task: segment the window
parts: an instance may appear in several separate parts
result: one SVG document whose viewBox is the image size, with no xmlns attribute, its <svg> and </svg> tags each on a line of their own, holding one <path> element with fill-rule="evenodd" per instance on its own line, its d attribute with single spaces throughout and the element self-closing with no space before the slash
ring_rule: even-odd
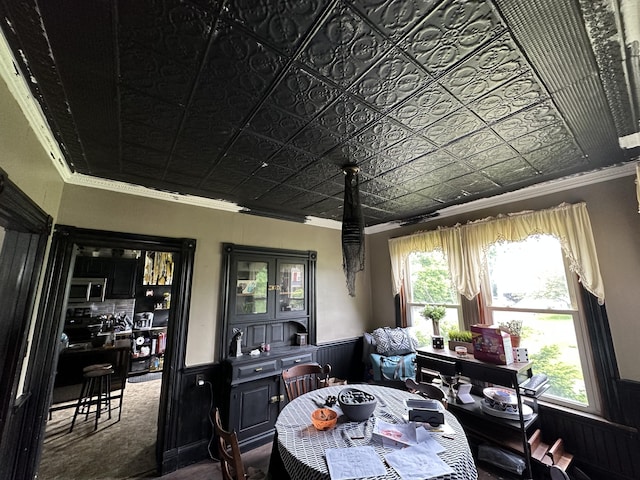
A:
<svg viewBox="0 0 640 480">
<path fill-rule="evenodd" d="M 491 319 L 495 325 L 518 318 L 524 322 L 520 345 L 528 349 L 529 358 L 534 361 L 534 373 L 544 373 L 549 376 L 551 387 L 544 396 L 545 400 L 598 414 L 599 405 L 591 362 L 590 348 L 577 298 L 577 277 L 569 271 L 558 240 L 550 235 L 533 235 L 520 242 L 502 242 L 491 245 L 487 252 L 487 266 L 482 290 L 488 292 L 485 318 Z"/>
<path fill-rule="evenodd" d="M 409 255 L 407 269 L 408 273 L 407 318 L 408 324 L 413 327 L 420 344 L 422 346 L 431 344 L 431 337 L 434 333 L 432 322 L 420 315 L 426 305 L 435 305 L 444 306 L 446 310 L 445 316 L 440 321 L 440 334 L 446 335 L 451 330 L 461 328 L 461 315 L 459 295 L 452 284 L 446 259 L 441 251 L 435 250 L 430 252 L 415 252 Z"/>
</svg>

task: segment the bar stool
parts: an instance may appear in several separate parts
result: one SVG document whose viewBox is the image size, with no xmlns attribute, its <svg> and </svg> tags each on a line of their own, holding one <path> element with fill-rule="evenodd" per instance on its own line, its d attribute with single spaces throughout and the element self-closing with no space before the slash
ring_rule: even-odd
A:
<svg viewBox="0 0 640 480">
<path fill-rule="evenodd" d="M 89 414 L 91 409 L 91 405 L 96 405 L 96 413 L 94 430 L 97 430 L 98 423 L 104 403 L 104 410 L 108 409 L 109 419 L 111 419 L 111 404 L 110 400 L 111 384 L 111 376 L 114 372 L 112 364 L 104 363 L 106 364 L 94 364 L 83 368 L 83 382 L 69 432 L 72 432 L 78 414 L 85 414 L 85 421 L 88 420 Z M 97 396 L 96 400 L 92 399 Z"/>
</svg>

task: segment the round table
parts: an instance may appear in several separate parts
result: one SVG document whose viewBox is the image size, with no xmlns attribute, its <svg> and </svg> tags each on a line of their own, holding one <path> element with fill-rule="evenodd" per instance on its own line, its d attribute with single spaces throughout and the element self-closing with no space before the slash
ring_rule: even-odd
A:
<svg viewBox="0 0 640 480">
<path fill-rule="evenodd" d="M 382 446 L 380 441 L 372 439 L 373 422 L 371 418 L 365 422 L 350 422 L 342 413 L 338 405 L 333 407 L 339 414 L 338 423 L 334 429 L 319 432 L 312 424 L 310 417 L 313 410 L 319 408 L 318 402 L 323 403 L 325 398 L 330 395 L 337 395 L 344 386 L 322 388 L 305 394 L 288 403 L 279 415 L 276 424 L 278 451 L 285 467 L 292 480 L 331 480 L 324 454 L 325 449 L 372 445 L 381 459 L 393 450 Z M 447 450 L 439 455 L 454 471 L 455 473 L 435 478 L 442 480 L 477 480 L 477 470 L 465 434 L 457 419 L 449 412 L 445 410 L 445 421 L 456 433 L 452 435 L 434 434 L 433 437 Z M 420 397 L 407 391 L 367 384 L 350 385 L 374 395 L 378 401 L 373 416 L 390 423 L 405 423 L 406 414 L 405 399 Z M 387 471 L 385 476 L 376 478 L 397 480 L 401 478 L 392 468 L 385 464 Z"/>
</svg>

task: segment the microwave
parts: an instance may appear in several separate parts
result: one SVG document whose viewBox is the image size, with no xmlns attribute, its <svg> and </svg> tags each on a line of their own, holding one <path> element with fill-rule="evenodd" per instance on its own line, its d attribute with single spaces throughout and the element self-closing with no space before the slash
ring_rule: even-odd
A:
<svg viewBox="0 0 640 480">
<path fill-rule="evenodd" d="M 69 303 L 94 302 L 103 302 L 105 298 L 107 281 L 107 278 L 73 278 L 71 282 L 69 293 Z"/>
</svg>

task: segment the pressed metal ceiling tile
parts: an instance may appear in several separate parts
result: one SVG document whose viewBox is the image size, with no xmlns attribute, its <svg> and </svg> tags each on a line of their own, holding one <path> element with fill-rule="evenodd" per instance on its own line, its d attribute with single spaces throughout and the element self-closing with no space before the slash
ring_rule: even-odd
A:
<svg viewBox="0 0 640 480">
<path fill-rule="evenodd" d="M 508 141 L 522 136 L 550 125 L 560 123 L 562 120 L 554 105 L 549 101 L 531 107 L 493 125 L 492 128 L 504 139 Z"/>
<path fill-rule="evenodd" d="M 483 173 L 496 182 L 501 184 L 514 183 L 525 181 L 536 175 L 536 170 L 527 162 L 521 158 L 512 158 L 512 159 L 489 166 L 483 169 Z"/>
<path fill-rule="evenodd" d="M 432 84 L 412 97 L 390 113 L 390 116 L 409 127 L 415 131 L 423 129 L 438 120 L 461 108 L 461 103 L 441 86 L 437 84 Z"/>
<path fill-rule="evenodd" d="M 473 155 L 468 155 L 464 157 L 464 161 L 475 169 L 481 169 L 516 157 L 518 154 L 512 147 L 506 144 L 502 144 L 497 146 Z"/>
<path fill-rule="evenodd" d="M 478 48 L 504 31 L 505 27 L 488 2 L 478 1 L 457 1 L 448 0 L 444 2 L 407 36 L 401 41 L 402 46 L 418 60 L 426 69 L 430 73 L 438 75 L 442 73 Z"/>
<path fill-rule="evenodd" d="M 367 72 L 361 78 L 350 90 L 350 91 L 381 111 L 387 111 L 431 82 L 430 76 L 417 66 L 398 49 L 392 49 L 379 59 L 377 63 Z"/>
<path fill-rule="evenodd" d="M 421 132 L 425 137 L 438 146 L 443 146 L 451 142 L 483 127 L 484 124 L 469 110 L 463 108 L 436 122 L 432 125 L 426 128 Z"/>
<path fill-rule="evenodd" d="M 313 37 L 308 46 L 300 55 L 301 61 L 332 82 L 343 87 L 349 86 L 365 72 L 384 52 L 390 48 L 391 43 L 387 41 L 346 6 L 338 5 L 327 20 Z"/>
<path fill-rule="evenodd" d="M 520 110 L 534 104 L 541 102 L 547 98 L 546 94 L 540 85 L 531 75 L 524 75 L 490 92 L 469 105 L 469 109 L 471 110 L 483 120 L 488 123 L 494 122 L 510 115 L 516 114 Z"/>
<path fill-rule="evenodd" d="M 602 22 L 615 13 L 606 0 L 570 2 L 491 0 L 393 0 L 207 1 L 155 0 L 109 3 L 76 2 L 73 17 L 66 15 L 64 0 L 0 2 L 3 32 L 72 170 L 158 189 L 232 201 L 262 214 L 299 219 L 308 214 L 341 221 L 345 163 L 358 165 L 363 211 L 367 226 L 389 221 L 418 221 L 441 208 L 634 159 L 638 152 L 621 150 L 618 138 L 637 131 L 638 119 L 631 106 L 638 104 L 638 87 L 627 83 L 618 27 L 628 21 Z"/>
<path fill-rule="evenodd" d="M 311 26 L 328 4 L 328 0 L 298 0 L 290 2 L 272 2 L 264 0 L 247 1 L 243 0 L 232 0 L 226 4 L 224 14 L 232 21 L 240 23 L 244 27 L 253 32 L 262 40 L 289 55 L 293 54 Z"/>
<path fill-rule="evenodd" d="M 458 158 L 463 160 L 470 156 L 491 148 L 493 148 L 502 144 L 503 140 L 490 129 L 484 129 L 465 137 L 460 140 L 446 146 L 446 150 Z"/>
<path fill-rule="evenodd" d="M 254 132 L 279 141 L 285 142 L 293 136 L 307 123 L 304 120 L 278 108 L 271 105 L 263 105 L 254 115 L 247 127 Z"/>
<path fill-rule="evenodd" d="M 267 98 L 266 102 L 308 121 L 314 117 L 331 102 L 340 96 L 341 92 L 297 65 L 293 64 L 289 68 L 284 76 Z"/>
<path fill-rule="evenodd" d="M 510 35 L 505 34 L 482 48 L 450 71 L 439 81 L 445 87 L 464 104 L 468 104 L 505 83 L 520 76 L 529 70 L 529 66 L 514 43 Z"/>
</svg>

